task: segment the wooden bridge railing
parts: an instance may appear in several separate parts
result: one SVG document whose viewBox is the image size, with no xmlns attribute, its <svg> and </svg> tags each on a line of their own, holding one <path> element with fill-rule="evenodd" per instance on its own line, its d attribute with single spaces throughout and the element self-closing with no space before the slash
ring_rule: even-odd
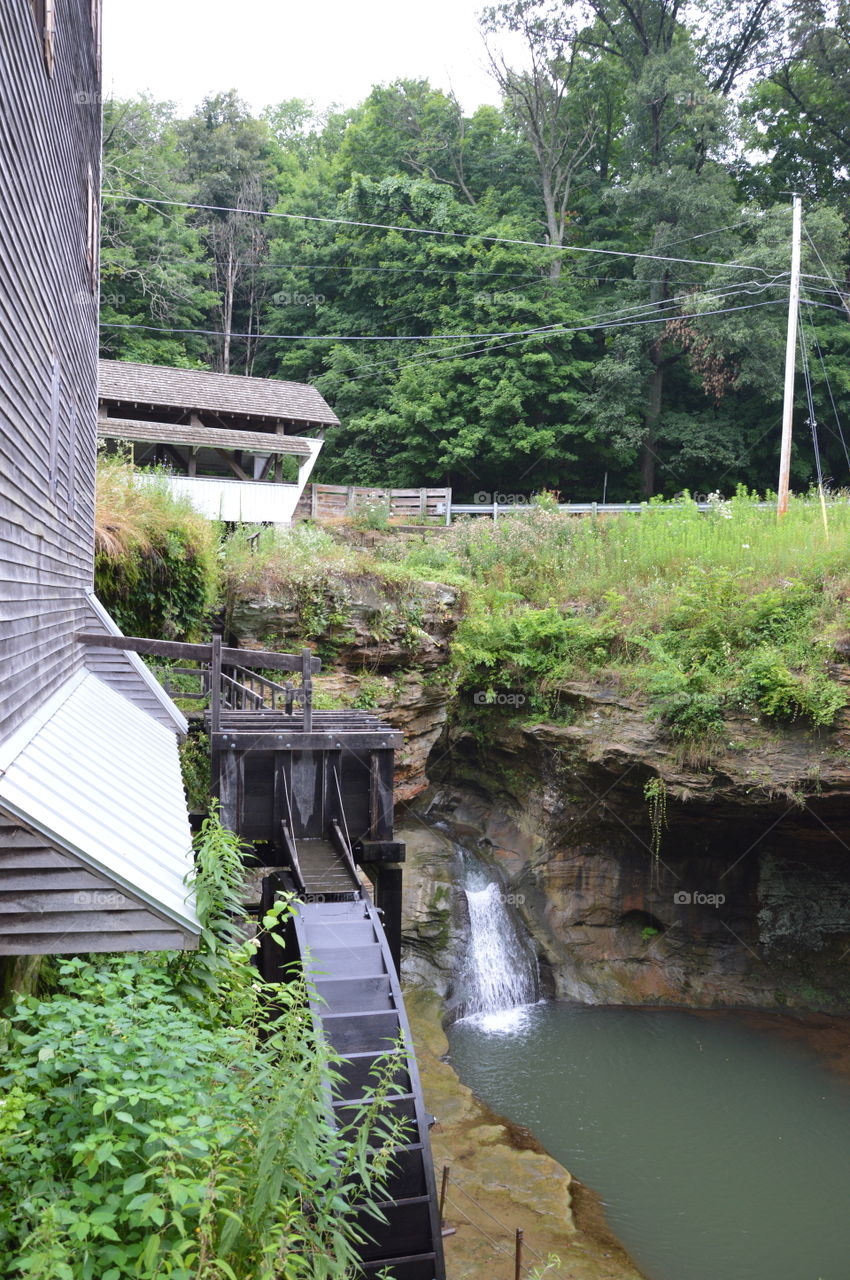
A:
<svg viewBox="0 0 850 1280">
<path fill-rule="evenodd" d="M 173 667 L 165 669 L 170 675 L 197 676 L 202 683 L 199 692 L 185 691 L 164 682 L 167 692 L 176 697 L 210 701 L 212 733 L 219 732 L 221 710 L 282 710 L 289 715 L 293 714 L 296 702 L 301 704 L 304 730 L 312 728 L 312 674 L 321 670 L 321 661 L 306 647 L 297 655 L 273 651 L 241 649 L 224 646 L 220 635 L 214 635 L 211 644 L 196 644 L 82 632 L 75 637 L 83 644 L 139 653 L 146 656 L 198 662 L 197 668 Z M 301 674 L 300 687 L 288 682 L 281 684 L 259 673 L 263 670 L 281 670 Z"/>
</svg>

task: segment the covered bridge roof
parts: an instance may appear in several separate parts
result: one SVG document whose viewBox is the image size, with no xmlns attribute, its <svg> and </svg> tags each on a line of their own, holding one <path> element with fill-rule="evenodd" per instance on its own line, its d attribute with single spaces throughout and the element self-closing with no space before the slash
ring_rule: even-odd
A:
<svg viewBox="0 0 850 1280">
<path fill-rule="evenodd" d="M 109 360 L 100 360 L 99 391 L 101 400 L 168 407 L 227 415 L 231 414 L 303 423 L 318 426 L 337 425 L 339 420 L 317 390 L 310 385 L 277 380 Z"/>
</svg>

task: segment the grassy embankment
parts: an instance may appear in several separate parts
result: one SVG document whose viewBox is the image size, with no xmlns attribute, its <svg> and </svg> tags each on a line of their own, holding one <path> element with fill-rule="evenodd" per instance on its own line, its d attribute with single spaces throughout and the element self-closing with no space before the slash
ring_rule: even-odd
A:
<svg viewBox="0 0 850 1280">
<path fill-rule="evenodd" d="M 567 518 L 540 508 L 510 516 L 494 527 L 490 522 L 467 523 L 406 553 L 403 563 L 410 571 L 466 576 L 468 608 L 456 638 L 455 653 L 463 689 L 521 696 L 520 715 L 570 717 L 565 695 L 575 681 L 592 681 L 631 696 L 645 696 L 648 713 L 679 743 L 708 745 L 722 733 L 726 715 L 742 712 L 774 724 L 798 719 L 814 727 L 829 726 L 847 699 L 829 672 L 850 627 L 850 506 L 836 504 L 829 512 L 830 533 L 825 537 L 817 504 L 796 500 L 782 523 L 743 494 L 703 515 L 694 505 L 651 504 L 642 514 L 595 520 Z"/>
<path fill-rule="evenodd" d="M 282 533 L 266 530 L 252 543 L 243 531 L 218 544 L 218 531 L 153 487 L 140 491 L 129 485 L 126 471 L 114 466 L 102 469 L 98 551 L 98 590 L 125 629 L 151 634 L 189 634 L 201 627 L 205 612 L 237 596 L 280 598 L 291 615 L 279 643 L 311 642 L 329 665 L 349 623 L 347 608 L 365 577 L 377 584 L 385 601 L 369 622 L 377 637 L 403 624 L 414 650 L 421 617 L 416 581 L 441 580 L 460 588 L 460 619 L 452 654 L 461 715 L 489 698 L 511 714 L 535 718 L 570 719 L 575 683 L 590 681 L 646 702 L 647 712 L 682 749 L 706 750 L 722 737 L 728 716 L 745 714 L 770 726 L 798 720 L 814 728 L 831 726 L 846 696 L 829 671 L 850 630 L 850 506 L 838 502 L 829 510 L 830 536 L 825 538 L 818 504 L 797 499 L 782 523 L 743 493 L 703 514 L 693 505 L 650 504 L 641 514 L 595 520 L 568 518 L 544 507 L 527 508 L 497 522 L 469 520 L 411 541 L 387 530 L 368 548 L 351 545 L 350 525 L 329 530 L 303 525 Z"/>
</svg>

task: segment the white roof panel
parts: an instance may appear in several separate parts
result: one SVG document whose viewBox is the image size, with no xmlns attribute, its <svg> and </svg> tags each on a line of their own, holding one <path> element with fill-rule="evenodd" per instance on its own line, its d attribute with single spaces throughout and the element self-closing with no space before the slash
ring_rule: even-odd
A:
<svg viewBox="0 0 850 1280">
<path fill-rule="evenodd" d="M 184 879 L 192 865 L 191 840 L 181 776 L 177 743 L 174 733 L 89 672 L 68 682 L 50 704 L 50 714 L 33 718 L 29 739 L 21 732 L 4 744 L 0 766 L 0 805 L 50 840 L 149 903 L 152 908 L 196 935 L 201 930 Z"/>
</svg>

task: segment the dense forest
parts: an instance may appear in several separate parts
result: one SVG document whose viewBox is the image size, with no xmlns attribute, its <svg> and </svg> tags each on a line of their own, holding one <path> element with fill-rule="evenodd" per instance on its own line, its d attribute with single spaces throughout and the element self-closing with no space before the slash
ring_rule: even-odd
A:
<svg viewBox="0 0 850 1280">
<path fill-rule="evenodd" d="M 186 119 L 167 103 L 143 99 L 106 103 L 102 267 L 102 354 L 120 358 L 314 382 L 336 410 L 342 425 L 329 433 L 317 477 L 334 483 L 452 484 L 457 493 L 558 491 L 564 500 L 735 490 L 739 482 L 762 490 L 775 484 L 788 292 L 792 189 L 804 200 L 802 354 L 793 484 L 803 490 L 815 479 L 818 445 L 825 482 L 844 487 L 850 463 L 841 424 L 850 406 L 847 204 L 850 187 L 850 0 L 581 0 L 510 0 L 482 14 L 482 37 L 503 103 L 466 114 L 454 97 L 417 80 L 376 87 L 359 107 L 317 113 L 307 101 L 286 98 L 254 117 L 234 91 L 212 94 Z M 525 51 L 511 65 L 502 55 L 507 32 Z"/>
</svg>

